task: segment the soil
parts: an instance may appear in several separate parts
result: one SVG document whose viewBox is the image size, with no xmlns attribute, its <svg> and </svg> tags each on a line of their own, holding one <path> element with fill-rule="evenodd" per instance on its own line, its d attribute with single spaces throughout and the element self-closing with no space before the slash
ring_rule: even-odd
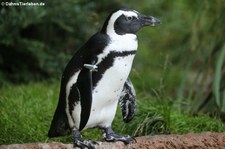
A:
<svg viewBox="0 0 225 149">
<path fill-rule="evenodd" d="M 128 144 L 130 145 L 125 145 L 121 142 L 110 143 L 106 142 L 97 142 L 100 144 L 96 146 L 96 149 L 209 149 L 207 148 L 214 149 L 225 149 L 225 133 L 219 133 L 206 132 L 202 133 L 191 133 L 183 135 L 161 135 L 149 136 L 137 137 L 136 139 L 136 143 Z M 70 144 L 65 144 L 58 142 L 53 142 L 49 143 L 36 143 L 22 144 L 2 145 L 1 144 L 0 149 L 53 149 L 72 149 L 74 145 Z"/>
</svg>

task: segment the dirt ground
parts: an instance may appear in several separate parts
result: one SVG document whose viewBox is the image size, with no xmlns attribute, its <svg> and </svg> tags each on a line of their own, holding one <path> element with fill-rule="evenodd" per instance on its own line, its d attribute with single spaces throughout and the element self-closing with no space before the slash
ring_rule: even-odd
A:
<svg viewBox="0 0 225 149">
<path fill-rule="evenodd" d="M 225 133 L 219 133 L 205 132 L 203 133 L 191 133 L 183 135 L 161 135 L 149 136 L 137 137 L 136 140 L 137 142 L 126 146 L 121 142 L 112 143 L 102 142 L 97 142 L 100 144 L 96 146 L 96 149 L 225 149 Z M 65 144 L 57 142 L 53 142 L 49 143 L 36 143 L 22 144 L 2 145 L 1 144 L 0 149 L 59 149 L 70 149 L 74 148 L 72 144 Z"/>
</svg>

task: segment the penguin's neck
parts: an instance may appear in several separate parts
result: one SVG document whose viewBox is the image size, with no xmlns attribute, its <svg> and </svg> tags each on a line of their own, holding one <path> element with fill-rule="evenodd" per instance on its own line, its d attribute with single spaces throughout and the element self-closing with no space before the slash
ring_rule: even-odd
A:
<svg viewBox="0 0 225 149">
<path fill-rule="evenodd" d="M 125 34 L 123 35 L 113 34 L 109 36 L 111 40 L 109 48 L 111 45 L 112 49 L 110 49 L 116 51 L 120 52 L 129 51 L 137 50 L 138 46 L 138 42 L 137 37 L 135 34 Z"/>
<path fill-rule="evenodd" d="M 138 43 L 137 36 L 134 34 L 128 34 L 122 35 L 112 34 L 114 35 L 109 35 L 110 39 L 110 41 L 109 43 L 103 51 L 102 53 L 97 56 L 98 58 L 98 60 L 96 64 L 100 63 L 106 56 L 112 52 L 121 53 L 123 52 L 136 51 L 138 47 Z"/>
</svg>

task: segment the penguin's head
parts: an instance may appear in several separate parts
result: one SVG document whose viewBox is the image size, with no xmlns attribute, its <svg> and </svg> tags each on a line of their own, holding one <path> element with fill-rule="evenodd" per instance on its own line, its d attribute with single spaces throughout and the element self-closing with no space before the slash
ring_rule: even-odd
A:
<svg viewBox="0 0 225 149">
<path fill-rule="evenodd" d="M 124 8 L 113 11 L 110 15 L 109 15 L 105 22 L 101 31 L 109 35 L 117 34 L 118 35 L 132 34 L 136 34 L 139 30 L 145 26 L 154 26 L 160 23 L 160 20 L 151 16 L 147 16 L 140 13 L 134 10 L 132 10 L 127 8 Z"/>
</svg>

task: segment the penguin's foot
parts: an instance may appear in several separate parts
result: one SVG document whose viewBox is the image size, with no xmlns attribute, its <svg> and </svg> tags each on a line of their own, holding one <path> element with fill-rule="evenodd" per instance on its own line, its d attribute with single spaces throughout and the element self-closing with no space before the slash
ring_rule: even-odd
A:
<svg viewBox="0 0 225 149">
<path fill-rule="evenodd" d="M 113 142 L 120 141 L 125 143 L 123 144 L 127 144 L 126 145 L 130 143 L 136 142 L 135 138 L 132 137 L 128 135 L 124 136 L 118 135 L 114 133 L 111 127 L 107 128 L 106 127 L 104 134 L 104 139 L 109 142 Z"/>
<path fill-rule="evenodd" d="M 98 144 L 96 141 L 88 140 L 84 140 L 81 136 L 80 132 L 77 130 L 73 130 L 72 133 L 74 144 L 75 147 L 78 147 L 82 149 L 86 148 L 89 149 L 95 149 L 95 145 L 99 145 Z"/>
</svg>

